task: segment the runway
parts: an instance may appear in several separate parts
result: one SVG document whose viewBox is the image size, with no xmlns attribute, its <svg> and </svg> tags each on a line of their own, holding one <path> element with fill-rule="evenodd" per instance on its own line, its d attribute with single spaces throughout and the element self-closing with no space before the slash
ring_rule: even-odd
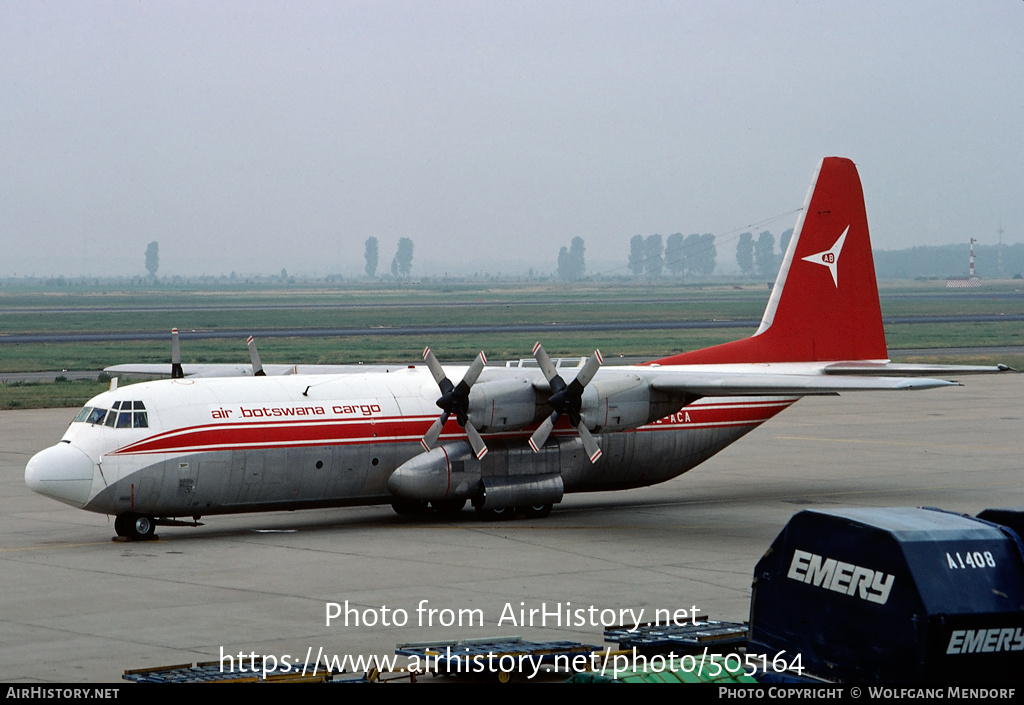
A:
<svg viewBox="0 0 1024 705">
<path fill-rule="evenodd" d="M 23 483 L 24 465 L 33 453 L 57 441 L 77 410 L 0 411 L 0 682 L 119 682 L 124 669 L 218 659 L 221 654 L 286 654 L 389 655 L 400 642 L 516 634 L 534 640 L 568 639 L 602 645 L 601 626 L 519 624 L 501 617 L 522 608 L 619 610 L 692 609 L 712 618 L 740 621 L 747 619 L 753 566 L 791 516 L 802 509 L 859 506 L 933 506 L 973 514 L 989 506 L 1024 506 L 1024 374 L 966 378 L 964 388 L 807 398 L 696 469 L 666 484 L 626 492 L 567 496 L 548 519 L 482 523 L 468 509 L 458 521 L 408 520 L 383 507 L 209 517 L 202 528 L 161 528 L 159 542 L 113 543 L 112 519 L 76 510 L 30 492 Z M 363 617 L 405 610 L 405 626 L 325 625 L 326 603 L 347 603 Z M 434 613 L 434 625 L 421 624 L 420 605 L 437 610 L 479 610 L 484 624 L 442 627 L 443 612 Z"/>
</svg>

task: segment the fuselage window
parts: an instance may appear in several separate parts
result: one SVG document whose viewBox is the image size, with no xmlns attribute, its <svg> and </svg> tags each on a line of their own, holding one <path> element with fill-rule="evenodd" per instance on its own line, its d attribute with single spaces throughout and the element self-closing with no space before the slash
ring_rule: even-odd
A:
<svg viewBox="0 0 1024 705">
<path fill-rule="evenodd" d="M 93 409 L 90 407 L 83 407 L 75 418 L 73 422 L 84 422 L 89 416 Z"/>
<path fill-rule="evenodd" d="M 86 420 L 87 423 L 94 424 L 98 424 L 102 422 L 107 412 L 107 409 L 97 408 L 93 408 L 90 413 Z"/>
<path fill-rule="evenodd" d="M 133 428 L 148 428 L 148 414 L 144 411 L 135 411 L 133 415 Z M 135 402 L 138 404 L 141 402 Z"/>
<path fill-rule="evenodd" d="M 132 412 L 128 412 L 122 411 L 118 415 L 116 426 L 118 428 L 132 428 Z"/>
</svg>

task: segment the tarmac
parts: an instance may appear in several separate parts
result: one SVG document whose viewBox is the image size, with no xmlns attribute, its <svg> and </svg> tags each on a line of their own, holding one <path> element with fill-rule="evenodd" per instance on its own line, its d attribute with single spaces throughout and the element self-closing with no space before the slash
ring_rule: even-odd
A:
<svg viewBox="0 0 1024 705">
<path fill-rule="evenodd" d="M 659 609 L 731 621 L 747 619 L 753 566 L 793 514 L 805 508 L 931 506 L 973 514 L 989 507 L 1024 506 L 1024 374 L 964 378 L 965 386 L 919 392 L 868 393 L 805 399 L 696 469 L 672 481 L 640 490 L 567 496 L 547 519 L 481 523 L 468 508 L 456 521 L 399 517 L 387 506 L 207 517 L 200 528 L 160 527 L 157 542 L 114 542 L 113 518 L 82 512 L 33 493 L 24 486 L 24 467 L 31 454 L 57 441 L 77 410 L 0 411 L 0 682 L 119 683 L 124 670 L 218 659 L 238 652 L 292 657 L 392 655 L 397 643 L 512 635 L 538 641 L 565 639 L 602 646 L 602 622 L 642 610 L 645 622 Z M 343 615 L 326 624 L 332 602 Z"/>
</svg>

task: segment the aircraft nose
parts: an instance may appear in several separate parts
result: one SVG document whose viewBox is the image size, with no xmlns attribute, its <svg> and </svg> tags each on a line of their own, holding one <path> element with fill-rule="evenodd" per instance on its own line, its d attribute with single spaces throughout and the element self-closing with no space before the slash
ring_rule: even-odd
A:
<svg viewBox="0 0 1024 705">
<path fill-rule="evenodd" d="M 79 508 L 83 507 L 88 501 L 93 481 L 94 465 L 92 461 L 85 453 L 68 443 L 60 443 L 36 454 L 29 460 L 25 472 L 25 484 L 33 491 Z"/>
</svg>

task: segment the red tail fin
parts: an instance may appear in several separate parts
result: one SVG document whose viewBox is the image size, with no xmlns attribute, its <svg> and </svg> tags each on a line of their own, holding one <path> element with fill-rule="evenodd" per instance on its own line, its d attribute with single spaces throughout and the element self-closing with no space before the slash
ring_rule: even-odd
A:
<svg viewBox="0 0 1024 705">
<path fill-rule="evenodd" d="M 787 251 L 758 331 L 750 338 L 657 360 L 658 364 L 712 364 L 735 363 L 865 360 L 880 360 L 888 358 L 883 329 L 862 188 L 854 162 L 844 158 L 826 157 L 819 167 Z"/>
</svg>

